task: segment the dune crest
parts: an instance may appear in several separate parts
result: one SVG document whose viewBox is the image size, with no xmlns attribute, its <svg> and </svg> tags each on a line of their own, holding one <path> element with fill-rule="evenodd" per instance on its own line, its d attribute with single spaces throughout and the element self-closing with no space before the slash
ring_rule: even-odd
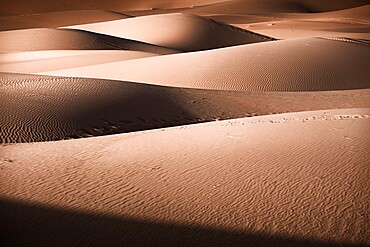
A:
<svg viewBox="0 0 370 247">
<path fill-rule="evenodd" d="M 166 56 L 140 59 L 128 61 L 56 71 L 39 73 L 45 75 L 83 77 L 122 80 L 159 85 L 190 88 L 247 91 L 307 91 L 336 90 L 369 88 L 370 71 L 363 67 L 370 59 L 370 50 L 368 45 L 351 42 L 346 42 L 340 39 L 334 40 L 315 38 L 305 38 L 266 42 L 192 53 L 177 54 Z M 133 70 L 139 66 L 143 71 L 139 74 Z"/>
<path fill-rule="evenodd" d="M 370 182 L 370 31 L 369 0 L 126 0 L 59 0 L 3 0 L 0 9 L 0 246 L 54 247 L 77 246 L 160 246 L 307 247 L 370 246 L 370 227 L 368 217 Z"/>
<path fill-rule="evenodd" d="M 118 38 L 100 34 L 97 34 L 85 31 L 77 30 L 51 29 L 25 29 L 27 30 L 4 31 L 0 33 L 0 52 L 13 52 L 26 51 L 49 50 L 132 50 L 150 52 L 161 54 L 168 54 L 175 53 L 176 51 L 166 48 L 131 40 Z"/>
<path fill-rule="evenodd" d="M 261 35 L 221 23 L 216 22 L 210 19 L 193 15 L 185 14 L 166 14 L 164 15 L 153 15 L 98 23 L 70 26 L 64 28 L 89 31 L 108 35 L 140 41 L 170 48 L 177 50 L 188 51 L 196 51 L 252 43 L 274 40 L 273 38 Z"/>
</svg>

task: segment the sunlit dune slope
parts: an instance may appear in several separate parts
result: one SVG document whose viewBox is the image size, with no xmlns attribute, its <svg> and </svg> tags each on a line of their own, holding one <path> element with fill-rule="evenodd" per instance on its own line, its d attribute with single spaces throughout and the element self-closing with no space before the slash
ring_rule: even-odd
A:
<svg viewBox="0 0 370 247">
<path fill-rule="evenodd" d="M 0 16 L 0 31 L 11 30 L 31 28 L 55 28 L 68 25 L 73 25 L 90 23 L 104 21 L 108 21 L 127 18 L 130 16 L 116 12 L 101 10 L 81 10 L 77 11 L 69 11 L 49 12 L 38 14 L 21 15 L 7 16 Z"/>
<path fill-rule="evenodd" d="M 0 15 L 12 15 L 27 14 L 42 13 L 54 11 L 86 10 L 93 10 L 97 9 L 104 10 L 112 10 L 121 11 L 146 9 L 165 8 L 170 8 L 174 9 L 184 7 L 204 5 L 226 1 L 228 0 L 175 0 L 177 1 L 169 0 L 159 0 L 151 1 L 143 0 L 127 1 L 107 0 L 103 1 L 99 0 L 78 0 L 80 1 L 70 0 L 57 1 L 49 0 L 15 0 L 7 2 L 0 5 Z"/>
<path fill-rule="evenodd" d="M 42 51 L 16 52 L 8 52 L 0 53 L 0 72 L 32 73 L 52 70 L 56 70 L 70 68 L 76 68 L 82 66 L 101 64 L 134 59 L 155 56 L 159 55 L 154 53 L 129 50 L 44 50 Z"/>
<path fill-rule="evenodd" d="M 240 29 L 199 16 L 184 14 L 167 14 L 163 15 L 154 15 L 97 23 L 80 25 L 67 27 L 68 28 L 83 30 L 124 38 L 131 39 L 179 50 L 188 51 L 193 51 L 217 48 L 243 44 L 253 43 L 267 41 L 272 39 L 268 37 L 260 35 Z"/>
<path fill-rule="evenodd" d="M 159 85 L 194 88 L 251 91 L 312 91 L 369 88 L 370 71 L 366 69 L 369 65 L 370 57 L 369 45 L 365 42 L 340 38 L 333 40 L 317 38 L 307 38 L 305 39 L 295 39 L 258 43 L 214 50 L 140 59 L 121 62 L 40 73 L 42 74 L 64 76 L 87 77 L 133 81 Z M 140 67 L 140 73 L 135 72 Z"/>
<path fill-rule="evenodd" d="M 28 29 L 26 30 L 6 31 L 0 32 L 0 52 L 30 51 L 43 50 L 131 50 L 148 52 L 160 54 L 166 54 L 175 53 L 174 50 L 140 42 L 108 36 L 107 35 L 97 34 L 85 31 L 77 30 L 49 29 Z"/>
<path fill-rule="evenodd" d="M 104 137 L 46 143 L 10 145 L 1 147 L 0 199 L 17 200 L 42 206 L 53 206 L 57 209 L 94 213 L 97 221 L 76 220 L 72 225 L 66 224 L 68 218 L 62 217 L 56 223 L 41 215 L 39 219 L 33 214 L 20 217 L 22 224 L 10 224 L 12 219 L 18 218 L 22 211 L 14 207 L 0 211 L 4 231 L 33 233 L 32 234 L 4 235 L 12 243 L 33 243 L 37 246 L 52 240 L 54 246 L 64 246 L 76 240 L 113 245 L 118 245 L 130 238 L 144 245 L 160 245 L 164 240 L 171 245 L 177 246 L 200 241 L 196 232 L 192 239 L 183 231 L 162 232 L 159 227 L 145 228 L 145 234 L 138 229 L 129 227 L 125 224 L 115 224 L 115 228 L 108 232 L 97 228 L 107 215 L 120 219 L 155 222 L 159 224 L 182 224 L 186 226 L 241 231 L 247 236 L 254 233 L 265 234 L 277 237 L 266 242 L 267 246 L 284 245 L 281 241 L 286 237 L 301 239 L 300 243 L 304 244 L 306 239 L 332 243 L 324 246 L 355 244 L 369 245 L 367 215 L 370 136 L 370 109 L 342 109 L 335 110 L 297 113 L 239 119 L 218 122 Z M 248 245 L 248 236 L 235 242 L 236 246 Z M 210 242 L 217 236 L 210 234 L 203 237 Z M 231 239 L 226 244 L 232 244 L 235 239 Z M 136 234 L 146 237 L 135 238 Z M 251 246 L 258 246 L 258 240 Z M 76 239 L 70 237 L 78 233 Z M 78 230 L 70 232 L 71 227 Z"/>
</svg>

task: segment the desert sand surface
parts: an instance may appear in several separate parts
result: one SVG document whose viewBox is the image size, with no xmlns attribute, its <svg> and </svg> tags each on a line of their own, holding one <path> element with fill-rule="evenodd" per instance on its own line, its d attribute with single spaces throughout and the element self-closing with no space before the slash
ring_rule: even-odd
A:
<svg viewBox="0 0 370 247">
<path fill-rule="evenodd" d="M 0 31 L 23 29 L 30 28 L 41 28 L 45 27 L 52 28 L 57 28 L 61 26 L 83 24 L 94 22 L 108 21 L 127 18 L 131 16 L 129 16 L 118 12 L 113 11 L 101 10 L 74 10 L 69 11 L 59 11 L 42 13 L 30 14 L 19 15 L 5 16 L 0 16 Z"/>
<path fill-rule="evenodd" d="M 185 53 L 150 58 L 146 58 L 108 64 L 87 66 L 56 71 L 43 72 L 38 74 L 64 76 L 117 79 L 168 86 L 194 88 L 228 90 L 257 91 L 308 91 L 354 89 L 365 88 L 369 86 L 370 71 L 363 68 L 370 62 L 370 53 L 369 44 L 359 40 L 312 38 L 299 38 L 236 46 L 199 52 Z M 138 67 L 144 69 L 139 74 L 134 69 Z"/>
<path fill-rule="evenodd" d="M 0 4 L 0 246 L 318 246 L 370 246 L 369 202 L 370 181 L 370 2 L 366 0 L 203 0 L 107 1 L 87 0 L 75 1 L 16 0 Z"/>
<path fill-rule="evenodd" d="M 178 50 L 187 51 L 196 51 L 246 44 L 274 40 L 274 39 L 231 26 L 223 23 L 218 23 L 213 20 L 195 15 L 183 14 L 163 14 L 161 15 L 152 15 L 120 20 L 72 26 L 65 28 L 72 29 L 82 30 L 119 37 L 136 40 Z M 155 33 L 150 31 L 156 29 Z"/>
</svg>

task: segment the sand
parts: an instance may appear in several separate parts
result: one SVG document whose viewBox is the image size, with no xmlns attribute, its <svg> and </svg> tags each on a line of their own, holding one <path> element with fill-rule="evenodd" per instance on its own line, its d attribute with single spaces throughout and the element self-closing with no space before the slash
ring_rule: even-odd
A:
<svg viewBox="0 0 370 247">
<path fill-rule="evenodd" d="M 39 29 L 30 29 L 10 31 L 5 31 L 0 33 L 0 52 L 40 51 L 45 50 L 130 50 L 150 52 L 161 54 L 168 54 L 175 53 L 176 51 L 166 48 L 133 40 L 123 39 L 113 37 L 79 30 L 71 30 L 51 29 L 41 28 Z"/>
<path fill-rule="evenodd" d="M 370 246 L 369 204 L 370 124 L 370 37 L 369 0 L 281 0 L 229 0 L 83 1 L 15 0 L 0 5 L 0 246 L 304 246 Z"/>
<path fill-rule="evenodd" d="M 47 143 L 23 144 L 2 147 L 1 197 L 4 208 L 0 214 L 6 233 L 20 232 L 17 236 L 8 233 L 7 240 L 13 243 L 27 243 L 36 236 L 33 243 L 44 246 L 51 241 L 59 245 L 69 245 L 76 239 L 97 245 L 102 244 L 136 243 L 160 245 L 164 241 L 170 245 L 204 244 L 208 241 L 223 239 L 217 233 L 224 236 L 228 244 L 260 246 L 257 243 L 265 243 L 269 246 L 302 244 L 308 246 L 314 244 L 319 235 L 321 244 L 329 243 L 356 244 L 368 242 L 369 224 L 366 219 L 368 191 L 369 138 L 370 109 L 342 109 L 246 118 L 103 137 Z M 98 231 L 109 221 L 115 222 L 110 231 Z M 186 231 L 176 230 L 181 227 L 195 229 L 190 239 Z M 21 220 L 21 224 L 10 224 L 13 218 Z M 37 217 L 39 210 L 43 212 L 41 218 Z M 175 229 L 165 234 L 166 228 Z M 203 231 L 216 232 L 208 235 Z M 49 214 L 54 220 L 48 222 Z M 59 236 L 56 243 L 53 236 Z M 32 209 L 27 204 L 35 205 Z M 75 223 L 66 226 L 71 221 Z M 150 228 L 154 224 L 159 226 Z"/>
<path fill-rule="evenodd" d="M 370 89 L 344 91 L 288 93 L 246 92 L 203 90 L 187 89 L 134 83 L 130 82 L 74 78 L 22 75 L 18 74 L 2 74 L 2 84 L 0 84 L 0 95 L 2 99 L 0 122 L 2 129 L 0 139 L 2 143 L 46 141 L 95 136 L 174 126 L 194 123 L 242 117 L 311 110 L 363 107 L 367 107 L 370 103 L 369 93 Z M 4 107 L 8 105 L 13 107 Z"/>
<path fill-rule="evenodd" d="M 370 59 L 370 52 L 369 45 L 360 41 L 355 41 L 344 39 L 300 38 L 229 47 L 221 49 L 148 58 L 68 69 L 64 70 L 43 72 L 38 74 L 51 75 L 96 78 L 105 78 L 117 80 L 124 80 L 168 86 L 192 88 L 249 91 L 312 91 L 369 88 L 370 71 L 365 69 L 366 65 Z M 140 74 L 134 70 L 138 67 L 143 68 Z"/>
<path fill-rule="evenodd" d="M 195 51 L 211 49 L 273 40 L 271 37 L 264 36 L 228 25 L 222 23 L 218 23 L 210 19 L 193 15 L 185 14 L 167 14 L 163 15 L 153 15 L 120 20 L 65 27 L 71 29 L 83 30 L 123 38 L 131 39 L 166 47 L 176 50 L 187 51 Z"/>
<path fill-rule="evenodd" d="M 77 10 L 73 11 L 60 11 L 32 14 L 22 15 L 6 16 L 0 17 L 0 31 L 23 29 L 28 28 L 56 28 L 61 26 L 83 24 L 94 22 L 108 21 L 127 18 L 131 16 L 117 12 L 113 11 L 99 10 Z"/>
</svg>

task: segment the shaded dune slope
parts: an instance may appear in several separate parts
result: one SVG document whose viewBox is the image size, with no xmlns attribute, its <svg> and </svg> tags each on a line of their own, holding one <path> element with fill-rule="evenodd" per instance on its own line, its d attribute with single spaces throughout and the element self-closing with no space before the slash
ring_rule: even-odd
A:
<svg viewBox="0 0 370 247">
<path fill-rule="evenodd" d="M 123 39 L 115 37 L 78 30 L 48 29 L 28 29 L 26 30 L 6 31 L 0 32 L 0 51 L 3 52 L 26 51 L 47 50 L 132 50 L 156 53 L 161 54 L 166 54 L 175 53 L 175 51 L 170 49 L 132 40 Z"/>
<path fill-rule="evenodd" d="M 17 142 L 45 141 L 94 136 L 150 129 L 231 118 L 298 111 L 358 107 L 366 107 L 370 106 L 369 90 L 363 90 L 328 92 L 302 93 L 234 92 L 173 88 L 119 81 L 25 75 L 15 74 L 1 74 L 0 95 L 1 100 L 0 109 L 2 113 L 0 117 L 1 134 L 0 139 L 4 143 Z"/>
<path fill-rule="evenodd" d="M 229 13 L 232 14 L 261 14 L 288 13 L 317 13 L 351 8 L 365 5 L 370 3 L 368 0 L 356 0 L 352 1 L 342 0 L 327 0 L 323 1 L 319 0 L 282 0 L 278 1 L 274 0 L 234 0 L 211 4 L 206 6 L 202 6 L 192 9 L 187 10 L 187 12 L 198 14 L 203 14 L 207 13 L 218 14 L 216 13 L 225 14 Z"/>
<path fill-rule="evenodd" d="M 367 5 L 356 7 L 340 10 L 333 11 L 329 12 L 312 14 L 311 16 L 314 18 L 316 17 L 329 18 L 338 18 L 340 22 L 343 18 L 351 18 L 347 20 L 362 20 L 367 21 L 368 24 L 370 22 L 370 18 L 368 13 L 370 12 L 370 1 L 368 5 Z"/>
<path fill-rule="evenodd" d="M 153 15 L 126 19 L 106 22 L 81 25 L 66 27 L 69 28 L 83 30 L 140 41 L 170 48 L 177 50 L 188 51 L 194 51 L 218 48 L 236 45 L 260 42 L 266 41 L 274 39 L 225 24 L 216 22 L 210 19 L 198 16 L 186 14 L 166 14 L 164 15 Z"/>
<path fill-rule="evenodd" d="M 225 48 L 215 50 L 140 59 L 115 63 L 55 71 L 41 73 L 48 75 L 100 78 L 133 81 L 159 85 L 193 88 L 250 91 L 310 91 L 356 89 L 369 87 L 370 71 L 365 68 L 369 66 L 370 56 L 369 45 L 362 41 L 358 42 L 341 38 L 334 40 L 315 38 L 306 38 L 302 39 L 296 39 L 266 42 Z M 140 68 L 140 73 L 135 73 L 135 68 Z"/>
<path fill-rule="evenodd" d="M 234 245 L 233 238 L 225 245 L 246 246 L 249 234 L 265 234 L 275 237 L 266 242 L 267 246 L 286 246 L 285 238 L 298 238 L 309 246 L 330 246 L 322 243 L 330 243 L 334 246 L 369 245 L 369 223 L 367 219 L 367 210 L 370 138 L 370 109 L 335 110 L 297 113 L 230 120 L 189 126 L 104 137 L 46 143 L 10 145 L 2 148 L 2 155 L 8 162 L 2 161 L 0 196 L 6 200 L 25 201 L 31 204 L 65 210 L 76 210 L 100 216 L 109 215 L 123 220 L 128 219 L 161 223 L 168 225 L 184 224 L 189 227 L 215 228 L 244 233 L 244 239 L 240 235 Z M 160 240 L 182 246 L 194 239 L 187 236 L 186 241 L 180 243 L 175 240 L 184 238 L 187 231 L 170 231 L 168 235 L 163 235 L 159 228 L 133 228 L 127 224 L 114 224 L 115 228 L 108 232 L 99 230 L 103 218 L 87 221 L 82 218 L 73 224 L 83 236 L 76 239 L 105 239 L 104 244 L 119 245 L 137 234 L 142 235 L 144 230 L 148 230 L 138 242 L 162 247 Z M 3 228 L 13 234 L 5 236 L 15 243 L 19 242 L 40 244 L 49 241 L 62 246 L 69 242 L 71 234 L 70 227 L 63 219 L 54 229 L 49 217 L 37 218 L 35 227 L 27 227 L 31 232 L 22 230 L 35 216 L 22 214 L 22 224 L 5 224 Z M 20 209 L 5 207 L 0 216 L 10 222 L 9 214 L 19 218 Z M 218 234 L 211 234 L 202 237 L 214 245 L 224 245 Z M 42 231 L 50 233 L 45 237 L 37 238 Z M 189 234 L 197 239 L 198 230 Z M 314 240 L 310 245 L 304 239 Z M 253 246 L 260 242 L 254 238 Z M 19 233 L 15 239 L 13 233 Z"/>
</svg>

